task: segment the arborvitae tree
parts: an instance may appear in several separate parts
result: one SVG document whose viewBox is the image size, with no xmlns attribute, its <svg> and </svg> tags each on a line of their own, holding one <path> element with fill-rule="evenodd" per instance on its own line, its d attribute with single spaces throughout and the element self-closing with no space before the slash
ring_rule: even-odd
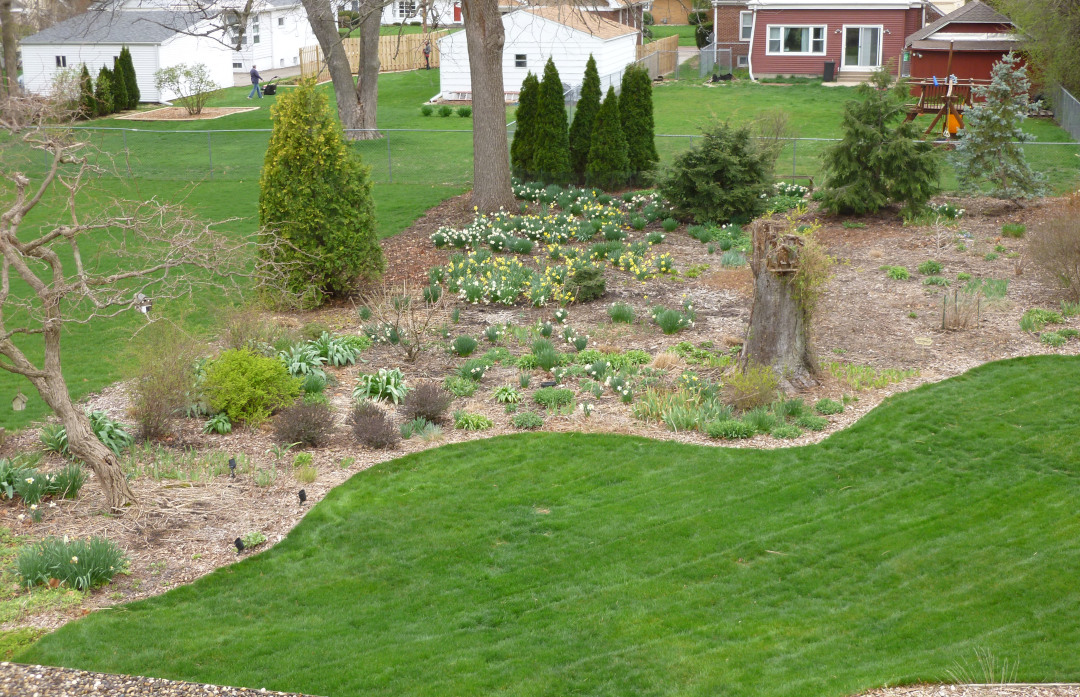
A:
<svg viewBox="0 0 1080 697">
<path fill-rule="evenodd" d="M 295 265 L 289 272 L 290 290 L 303 294 L 314 304 L 320 304 L 328 296 L 343 296 L 353 290 L 356 279 L 373 280 L 382 274 L 385 262 L 377 239 L 369 168 L 363 165 L 358 153 L 346 147 L 342 129 L 329 108 L 326 94 L 316 90 L 313 81 L 305 81 L 297 88 L 284 93 L 271 108 L 273 127 L 262 170 L 259 205 L 260 225 L 283 239 L 288 244 L 271 245 L 275 261 Z"/>
<path fill-rule="evenodd" d="M 591 144 L 585 172 L 587 185 L 607 189 L 617 189 L 625 184 L 629 175 L 629 165 L 626 140 L 622 130 L 619 99 L 614 90 L 613 86 L 609 86 L 608 93 L 596 114 L 592 129 Z"/>
<path fill-rule="evenodd" d="M 514 135 L 511 147 L 511 163 L 514 176 L 524 179 L 532 178 L 533 166 L 533 158 L 535 150 L 535 132 L 539 100 L 540 82 L 530 70 L 523 82 L 519 94 L 519 99 L 515 117 L 516 121 Z"/>
<path fill-rule="evenodd" d="M 553 60 L 549 57 L 540 85 L 537 117 L 535 125 L 535 145 L 533 164 L 536 173 L 543 182 L 565 183 L 569 181 L 570 165 L 568 126 L 562 83 Z"/>
<path fill-rule="evenodd" d="M 127 108 L 132 109 L 137 108 L 141 95 L 138 87 L 136 75 L 131 54 L 128 48 L 125 46 L 121 49 L 120 58 L 120 62 L 124 67 L 128 101 L 127 102 Z"/>
<path fill-rule="evenodd" d="M 111 73 L 113 92 L 114 111 L 118 112 L 126 109 L 128 104 L 127 83 L 124 67 L 118 58 L 114 58 L 113 68 Z"/>
<path fill-rule="evenodd" d="M 594 57 L 590 54 L 586 67 L 580 95 L 569 131 L 569 140 L 572 171 L 579 180 L 584 177 L 592 141 L 593 124 L 600 107 L 602 95 L 601 85 Z"/>
<path fill-rule="evenodd" d="M 106 66 L 102 66 L 95 81 L 94 92 L 94 114 L 97 116 L 106 116 L 113 113 L 113 97 L 110 72 Z"/>
<path fill-rule="evenodd" d="M 904 121 L 909 93 L 906 81 L 893 82 L 890 65 L 873 72 L 871 79 L 857 88 L 860 98 L 846 103 L 841 127 L 843 139 L 827 149 L 824 154 L 825 178 L 822 207 L 836 213 L 862 214 L 875 212 L 891 202 L 903 203 L 907 212 L 918 212 L 936 191 L 939 172 L 939 160 L 932 144 L 924 140 L 914 123 Z"/>
<path fill-rule="evenodd" d="M 96 109 L 93 81 L 85 63 L 81 67 L 80 84 L 79 113 L 81 118 L 89 119 L 95 117 Z"/>
<path fill-rule="evenodd" d="M 1030 82 L 1026 74 L 1026 67 L 1017 65 L 1019 58 L 1010 53 L 992 66 L 991 85 L 974 88 L 975 95 L 984 97 L 985 102 L 976 102 L 964 115 L 964 128 L 958 133 L 961 137 L 951 158 L 963 190 L 977 193 L 984 181 L 990 183 L 989 196 L 1015 201 L 1040 195 L 1043 190 L 1041 173 L 1034 172 L 1026 161 L 1022 144 L 1036 139 L 1021 128 L 1028 111 Z"/>
<path fill-rule="evenodd" d="M 623 73 L 619 105 L 623 130 L 627 142 L 629 166 L 636 179 L 641 180 L 641 174 L 653 169 L 659 160 L 655 145 L 654 134 L 654 121 L 652 97 L 652 83 L 647 70 L 640 66 L 631 66 Z"/>
</svg>

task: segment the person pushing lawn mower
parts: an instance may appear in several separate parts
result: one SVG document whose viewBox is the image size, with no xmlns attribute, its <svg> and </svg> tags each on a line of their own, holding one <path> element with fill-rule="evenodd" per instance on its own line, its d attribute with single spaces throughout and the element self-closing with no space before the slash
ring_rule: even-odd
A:
<svg viewBox="0 0 1080 697">
<path fill-rule="evenodd" d="M 250 77 L 253 87 L 247 98 L 250 99 L 257 95 L 261 99 L 263 95 L 260 90 L 259 84 L 261 80 L 261 76 L 259 74 L 255 65 L 253 65 L 250 71 Z"/>
</svg>

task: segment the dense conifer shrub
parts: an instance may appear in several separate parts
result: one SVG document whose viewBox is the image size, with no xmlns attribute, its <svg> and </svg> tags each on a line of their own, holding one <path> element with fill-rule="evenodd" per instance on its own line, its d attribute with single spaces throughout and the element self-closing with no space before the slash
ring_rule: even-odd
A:
<svg viewBox="0 0 1080 697">
<path fill-rule="evenodd" d="M 629 168 L 635 181 L 641 181 L 642 174 L 653 169 L 659 160 L 655 145 L 652 94 L 652 83 L 647 70 L 640 66 L 631 66 L 623 73 L 619 104 L 619 109 L 623 133 L 626 139 Z"/>
<path fill-rule="evenodd" d="M 584 180 L 592 139 L 593 126 L 600 106 L 602 96 L 601 85 L 594 57 L 590 54 L 586 67 L 580 95 L 577 103 L 569 133 L 571 167 L 576 179 L 580 181 Z"/>
<path fill-rule="evenodd" d="M 594 120 L 589 156 L 586 168 L 586 182 L 591 186 L 607 189 L 617 189 L 625 184 L 629 175 L 629 164 L 626 141 L 623 134 L 619 110 L 619 98 L 610 86 L 608 92 Z"/>
<path fill-rule="evenodd" d="M 523 179 L 533 179 L 533 160 L 535 148 L 535 137 L 537 114 L 539 106 L 540 83 L 536 76 L 529 72 L 523 82 L 519 95 L 518 106 L 515 115 L 515 127 L 514 136 L 511 146 L 511 164 L 514 175 Z"/>
<path fill-rule="evenodd" d="M 563 85 L 553 60 L 549 57 L 540 85 L 537 116 L 535 127 L 535 147 L 533 162 L 536 176 L 545 182 L 568 183 L 570 176 L 570 158 L 567 116 L 565 106 Z"/>
</svg>

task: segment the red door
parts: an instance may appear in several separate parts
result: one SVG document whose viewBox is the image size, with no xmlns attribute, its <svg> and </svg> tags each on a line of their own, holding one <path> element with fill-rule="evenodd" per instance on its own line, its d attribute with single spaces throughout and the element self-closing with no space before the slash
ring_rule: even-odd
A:
<svg viewBox="0 0 1080 697">
<path fill-rule="evenodd" d="M 453 9 L 453 21 L 456 23 L 461 22 L 461 7 L 460 3 L 455 3 Z"/>
</svg>

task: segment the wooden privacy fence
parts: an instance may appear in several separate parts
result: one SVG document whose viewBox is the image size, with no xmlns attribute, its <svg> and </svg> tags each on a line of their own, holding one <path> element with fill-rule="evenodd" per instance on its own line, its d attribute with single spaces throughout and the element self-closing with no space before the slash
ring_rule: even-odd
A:
<svg viewBox="0 0 1080 697">
<path fill-rule="evenodd" d="M 642 45 L 637 45 L 637 59 L 640 60 L 654 53 L 659 53 L 658 59 L 659 63 L 658 71 L 661 75 L 674 72 L 678 65 L 678 44 L 679 38 L 676 34 L 668 37 Z"/>
<path fill-rule="evenodd" d="M 420 69 L 425 67 L 423 48 L 425 40 L 431 42 L 430 64 L 433 69 L 439 66 L 439 52 L 437 39 L 449 33 L 446 29 L 426 34 L 409 34 L 386 36 L 380 36 L 379 45 L 379 54 L 380 72 L 402 71 Z M 301 76 L 306 77 L 318 76 L 320 72 L 325 70 L 321 48 L 317 45 L 300 48 Z M 342 43 L 349 60 L 351 71 L 355 74 L 359 67 L 360 43 L 359 38 L 342 38 Z"/>
</svg>

